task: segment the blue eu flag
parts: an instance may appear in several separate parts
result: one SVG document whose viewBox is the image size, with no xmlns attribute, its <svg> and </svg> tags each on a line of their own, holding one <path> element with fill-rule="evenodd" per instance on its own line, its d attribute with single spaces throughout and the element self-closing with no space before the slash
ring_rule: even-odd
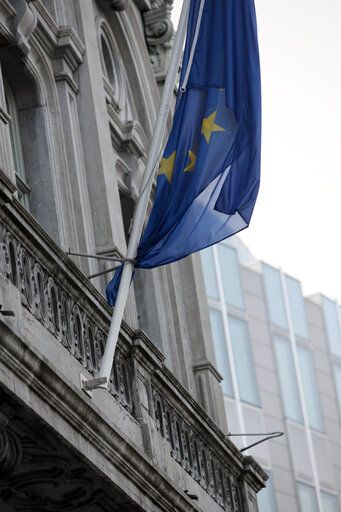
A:
<svg viewBox="0 0 341 512">
<path fill-rule="evenodd" d="M 137 254 L 137 268 L 151 268 L 173 262 L 237 233 L 248 226 L 258 193 L 260 174 L 261 111 L 260 73 L 255 12 L 253 0 L 206 0 L 203 11 L 194 54 L 190 55 L 196 30 L 200 0 L 192 0 L 191 4 L 181 78 L 173 125 L 158 172 L 156 193 L 152 211 Z M 107 297 L 110 305 L 114 305 L 120 274 L 119 270 L 107 288 Z M 190 70 L 184 91 L 183 84 L 189 64 Z"/>
</svg>

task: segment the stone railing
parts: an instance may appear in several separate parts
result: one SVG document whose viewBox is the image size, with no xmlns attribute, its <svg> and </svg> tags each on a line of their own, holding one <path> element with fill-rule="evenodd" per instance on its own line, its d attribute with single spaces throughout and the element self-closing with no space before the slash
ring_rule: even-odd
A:
<svg viewBox="0 0 341 512">
<path fill-rule="evenodd" d="M 163 363 L 164 357 L 143 332 L 134 332 L 123 321 L 110 382 L 109 391 L 114 397 L 144 428 L 145 448 L 148 454 L 148 444 L 153 445 L 152 432 L 157 432 L 168 444 L 170 456 L 227 512 L 240 512 L 251 509 L 245 507 L 245 479 L 250 479 L 251 485 L 256 491 L 260 489 L 266 476 L 258 465 L 250 458 L 244 457 L 175 378 Z M 26 211 L 16 199 L 9 200 L 12 192 L 4 186 L 0 191 L 5 203 L 0 210 L 0 273 L 7 278 L 9 286 L 15 286 L 20 292 L 22 306 L 79 362 L 82 367 L 94 375 L 98 369 L 110 321 L 111 311 L 103 297 Z"/>
<path fill-rule="evenodd" d="M 3 208 L 0 217 L 0 271 L 20 292 L 22 305 L 27 309 L 84 368 L 94 375 L 98 369 L 103 352 L 111 312 L 103 298 L 76 267 L 42 230 L 20 204 L 14 200 L 13 205 L 7 212 L 13 214 L 8 216 Z M 129 361 L 129 343 L 120 343 L 117 349 L 113 369 L 111 375 L 109 391 L 129 412 L 133 412 L 132 393 L 132 376 Z M 130 340 L 132 334 L 126 325 L 126 333 L 120 335 L 123 339 Z"/>
<path fill-rule="evenodd" d="M 169 442 L 171 454 L 183 468 L 187 472 L 203 487 L 220 506 L 229 511 L 242 512 L 240 491 L 236 481 L 233 477 L 231 470 L 225 461 L 216 454 L 213 447 L 205 437 L 204 433 L 199 433 L 198 425 L 192 425 L 184 419 L 180 411 L 177 411 L 173 405 L 153 386 L 153 403 L 155 414 L 157 429 L 160 433 Z"/>
</svg>

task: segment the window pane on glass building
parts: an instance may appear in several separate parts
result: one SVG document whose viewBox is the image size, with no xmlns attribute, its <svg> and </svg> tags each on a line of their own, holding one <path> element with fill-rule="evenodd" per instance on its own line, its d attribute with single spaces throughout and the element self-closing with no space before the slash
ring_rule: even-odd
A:
<svg viewBox="0 0 341 512">
<path fill-rule="evenodd" d="M 247 325 L 246 322 L 232 316 L 229 316 L 229 325 L 234 361 L 237 376 L 239 392 L 241 400 L 256 405 L 260 405 L 259 395 L 250 343 Z"/>
<path fill-rule="evenodd" d="M 287 320 L 280 274 L 279 270 L 275 269 L 268 265 L 264 264 L 262 265 L 266 299 L 271 323 L 287 330 L 288 328 Z"/>
<path fill-rule="evenodd" d="M 300 512 L 318 512 L 317 500 L 314 488 L 305 484 L 298 482 L 298 488 L 300 507 Z"/>
<path fill-rule="evenodd" d="M 334 376 L 336 389 L 337 393 L 338 400 L 340 413 L 341 413 L 341 366 L 334 364 L 333 367 Z"/>
<path fill-rule="evenodd" d="M 324 424 L 316 377 L 312 353 L 307 349 L 298 345 L 297 349 L 301 375 L 303 390 L 308 417 L 310 427 L 318 430 L 324 432 Z"/>
<path fill-rule="evenodd" d="M 299 336 L 305 339 L 309 339 L 309 336 L 306 318 L 306 314 L 301 289 L 301 285 L 297 280 L 290 277 L 286 275 L 285 278 L 288 296 L 288 299 L 293 326 L 294 331 L 295 335 Z"/>
<path fill-rule="evenodd" d="M 240 309 L 244 309 L 244 302 L 241 281 L 236 250 L 220 243 L 217 247 L 221 274 L 225 300 L 227 304 Z"/>
<path fill-rule="evenodd" d="M 216 359 L 217 365 L 217 369 L 224 379 L 221 383 L 223 394 L 232 397 L 234 396 L 232 383 L 231 376 L 230 365 L 224 331 L 223 321 L 221 312 L 210 308 L 209 312 L 213 339 Z"/>
<path fill-rule="evenodd" d="M 272 480 L 271 473 L 268 472 L 269 478 L 266 483 L 266 488 L 262 489 L 257 495 L 258 511 L 261 512 L 276 512 L 277 508 L 276 503 L 274 490 Z"/>
<path fill-rule="evenodd" d="M 275 354 L 283 404 L 285 414 L 287 418 L 303 424 L 303 419 L 299 396 L 297 381 L 290 342 L 282 337 L 275 336 L 274 341 Z"/>
<path fill-rule="evenodd" d="M 338 317 L 336 303 L 323 296 L 322 299 L 322 303 L 325 321 L 329 344 L 330 349 L 333 354 L 341 358 L 341 340 L 340 327 Z"/>
<path fill-rule="evenodd" d="M 339 512 L 338 504 L 336 496 L 322 491 L 321 494 L 323 506 L 323 512 Z"/>
<path fill-rule="evenodd" d="M 207 296 L 217 300 L 219 300 L 218 286 L 217 281 L 216 272 L 214 262 L 212 246 L 206 249 L 200 252 L 201 256 L 202 266 L 203 270 L 205 287 Z"/>
</svg>

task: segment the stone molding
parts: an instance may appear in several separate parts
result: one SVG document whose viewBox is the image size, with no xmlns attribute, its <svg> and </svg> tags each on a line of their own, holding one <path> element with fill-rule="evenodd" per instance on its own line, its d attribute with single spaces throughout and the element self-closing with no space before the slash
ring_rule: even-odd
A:
<svg viewBox="0 0 341 512">
<path fill-rule="evenodd" d="M 13 19 L 13 39 L 10 43 L 17 46 L 25 56 L 29 53 L 31 47 L 29 41 L 29 40 L 37 25 L 37 16 L 28 4 L 33 0 L 10 0 L 10 4 L 11 3 L 16 12 L 16 13 Z"/>
<path fill-rule="evenodd" d="M 81 63 L 83 62 L 83 56 L 85 52 L 85 47 L 71 26 L 64 26 L 59 29 L 53 57 L 54 76 L 56 81 L 62 81 L 64 80 L 69 83 L 74 92 L 77 93 L 79 89 L 74 79 L 73 74 Z"/>
<path fill-rule="evenodd" d="M 220 382 L 224 379 L 223 378 L 212 363 L 208 360 L 204 360 L 196 363 L 193 366 L 193 371 L 194 373 L 205 372 L 207 371 L 211 373 L 219 383 Z"/>
<path fill-rule="evenodd" d="M 146 137 L 142 127 L 137 121 L 129 120 L 123 122 L 112 107 L 111 103 L 107 103 L 107 109 L 109 116 L 110 129 L 113 145 L 118 152 L 127 151 L 139 158 L 146 158 L 146 148 L 148 145 Z"/>
<path fill-rule="evenodd" d="M 16 185 L 12 182 L 4 171 L 0 169 L 0 207 L 4 204 L 12 201 L 14 195 L 17 190 L 17 189 Z"/>
<path fill-rule="evenodd" d="M 33 4 L 37 19 L 37 27 L 32 39 L 37 46 L 41 46 L 44 50 L 48 52 L 52 58 L 53 72 L 56 81 L 65 81 L 76 94 L 79 89 L 74 77 L 74 73 L 83 61 L 83 56 L 85 52 L 85 46 L 79 37 L 71 26 L 59 26 L 50 15 L 41 2 L 38 1 Z"/>
</svg>

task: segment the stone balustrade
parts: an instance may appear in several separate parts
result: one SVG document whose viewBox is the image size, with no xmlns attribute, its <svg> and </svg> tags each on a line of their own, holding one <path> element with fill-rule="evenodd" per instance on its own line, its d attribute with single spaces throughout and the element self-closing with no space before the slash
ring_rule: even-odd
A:
<svg viewBox="0 0 341 512">
<path fill-rule="evenodd" d="M 145 451 L 155 464 L 163 465 L 166 455 L 176 461 L 179 467 L 224 510 L 231 512 L 253 511 L 249 502 L 249 492 L 245 489 L 252 488 L 254 495 L 264 484 L 265 474 L 252 458 L 244 457 L 168 370 L 161 353 L 143 332 L 133 330 L 123 321 L 108 391 L 142 428 Z M 111 315 L 111 311 L 103 297 L 91 284 L 71 260 L 48 236 L 16 199 L 12 198 L 6 178 L 1 174 L 1 196 L 5 198 L 0 213 L 0 272 L 9 287 L 14 287 L 19 291 L 22 305 L 70 355 L 79 362 L 79 366 L 94 376 L 99 367 Z M 168 455 L 160 452 L 160 444 L 167 447 Z"/>
</svg>

